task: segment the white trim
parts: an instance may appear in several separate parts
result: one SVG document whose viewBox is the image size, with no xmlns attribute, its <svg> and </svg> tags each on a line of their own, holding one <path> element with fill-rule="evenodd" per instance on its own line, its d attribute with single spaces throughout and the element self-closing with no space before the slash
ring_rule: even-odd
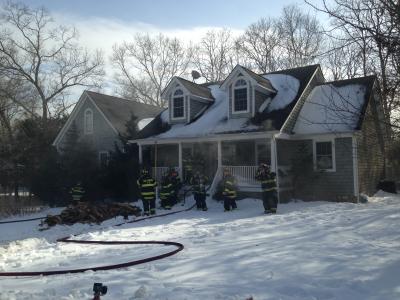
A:
<svg viewBox="0 0 400 300">
<path fill-rule="evenodd" d="M 108 119 L 102 111 L 96 104 L 94 100 L 91 98 L 89 94 L 88 93 L 88 98 L 91 102 L 93 105 L 101 115 L 106 121 L 109 125 L 114 131 L 118 136 L 119 134 L 119 133 L 115 127 L 113 125 Z"/>
<path fill-rule="evenodd" d="M 358 164 L 358 152 L 357 137 L 355 136 L 354 135 L 352 139 L 353 159 L 353 175 L 354 191 L 354 195 L 357 199 L 357 202 L 359 202 L 359 191 Z"/>
<path fill-rule="evenodd" d="M 252 89 L 252 117 L 256 116 L 255 115 L 255 109 L 256 111 L 255 106 L 255 86 L 253 86 Z"/>
<path fill-rule="evenodd" d="M 144 145 L 151 145 L 156 142 L 160 144 L 176 144 L 180 142 L 188 143 L 193 142 L 223 141 L 242 140 L 259 139 L 266 138 L 270 139 L 270 138 L 279 131 L 271 131 L 269 132 L 250 133 L 229 134 L 225 134 L 206 137 L 186 137 L 166 139 L 147 138 L 145 139 L 130 140 L 129 143 L 136 143 Z"/>
<path fill-rule="evenodd" d="M 217 154 L 218 168 L 219 170 L 222 166 L 222 144 L 221 140 L 218 140 L 217 147 Z"/>
<path fill-rule="evenodd" d="M 186 105 L 185 100 L 187 93 L 186 94 L 180 85 L 173 90 L 171 97 L 171 116 L 170 116 L 172 121 L 184 120 L 187 119 L 186 112 Z M 174 104 L 175 98 L 182 98 L 183 100 L 183 116 L 181 117 L 174 117 Z M 182 91 L 182 95 L 175 96 L 174 94 L 177 90 L 181 90 Z"/>
<path fill-rule="evenodd" d="M 182 153 L 182 144 L 181 141 L 178 145 L 178 159 L 179 175 L 182 180 L 183 177 L 183 170 Z"/>
<path fill-rule="evenodd" d="M 314 138 L 313 141 L 313 163 L 314 171 L 332 172 L 336 172 L 336 165 L 335 146 L 335 139 L 333 138 Z M 332 155 L 332 168 L 330 169 L 317 169 L 317 158 L 316 147 L 316 143 L 320 143 L 318 142 L 329 142 L 331 143 Z"/>
<path fill-rule="evenodd" d="M 58 146 L 59 142 L 63 139 L 64 135 L 66 134 L 73 123 L 85 102 L 87 100 L 91 102 L 92 104 L 109 125 L 116 134 L 117 135 L 119 134 L 115 127 L 112 124 L 100 109 L 95 103 L 94 101 L 87 92 L 88 91 L 84 91 L 80 97 L 72 112 L 67 121 L 64 125 L 54 141 L 52 145 L 56 147 L 58 151 L 59 150 Z"/>
<path fill-rule="evenodd" d="M 232 115 L 237 114 L 242 114 L 249 113 L 250 111 L 249 91 L 249 87 L 250 87 L 249 81 L 239 77 L 237 77 L 232 83 L 232 94 L 231 105 L 232 109 L 231 111 Z M 245 89 L 243 88 L 246 87 L 246 98 L 247 108 L 246 110 L 236 111 L 235 108 L 234 103 L 235 105 L 235 90 L 241 89 Z M 242 86 L 236 87 L 235 84 L 240 80 L 242 80 L 246 82 L 246 86 Z"/>
<path fill-rule="evenodd" d="M 143 152 L 142 145 L 140 144 L 138 145 L 139 159 L 139 164 L 142 165 L 143 163 L 143 155 L 142 150 Z"/>
<path fill-rule="evenodd" d="M 84 135 L 92 135 L 94 132 L 94 117 L 93 110 L 90 108 L 86 108 L 84 111 L 83 116 L 84 120 L 83 121 L 83 129 Z M 87 115 L 89 112 L 91 116 L 90 125 L 87 119 Z M 88 126 L 89 125 L 91 126 Z"/>
<path fill-rule="evenodd" d="M 357 134 L 357 131 L 352 131 L 352 132 L 332 133 L 323 133 L 303 134 L 295 134 L 291 135 L 284 133 L 280 133 L 274 136 L 278 139 L 291 140 L 302 140 L 317 139 L 324 138 L 328 139 L 339 138 L 353 137 L 356 132 Z"/>
<path fill-rule="evenodd" d="M 52 145 L 58 148 L 58 144 L 62 139 L 66 133 L 69 129 L 77 115 L 84 103 L 87 98 L 87 94 L 85 90 L 80 97 L 74 108 L 71 113 L 67 121 L 62 128 L 55 139 Z"/>
<path fill-rule="evenodd" d="M 299 106 L 303 104 L 298 104 L 302 101 L 300 101 L 303 96 L 305 92 L 308 88 L 310 84 L 315 76 L 317 72 L 320 68 L 320 66 L 318 66 L 316 70 L 314 72 L 306 86 L 303 90 L 302 94 L 299 97 L 295 105 L 292 109 L 290 113 L 286 119 L 283 125 L 282 126 L 280 131 L 282 132 L 282 130 L 286 127 L 287 123 L 291 118 L 294 111 L 296 111 L 298 105 Z M 297 118 L 296 121 L 297 123 Z M 300 114 L 300 111 L 299 112 Z"/>
</svg>

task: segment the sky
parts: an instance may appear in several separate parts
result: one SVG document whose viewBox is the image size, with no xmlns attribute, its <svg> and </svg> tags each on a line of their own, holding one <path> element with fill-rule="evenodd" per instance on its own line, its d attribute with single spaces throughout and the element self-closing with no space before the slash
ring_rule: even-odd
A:
<svg viewBox="0 0 400 300">
<path fill-rule="evenodd" d="M 106 82 L 112 86 L 114 70 L 109 59 L 112 54 L 113 45 L 131 41 L 135 34 L 146 32 L 152 34 L 162 33 L 170 37 L 176 37 L 186 43 L 198 43 L 206 32 L 213 29 L 229 28 L 234 36 L 239 36 L 251 24 L 263 17 L 276 17 L 280 15 L 284 5 L 297 4 L 303 9 L 310 12 L 313 10 L 301 0 L 203 0 L 199 1 L 189 0 L 80 0 L 13 0 L 24 3 L 33 8 L 44 6 L 58 23 L 69 26 L 73 26 L 79 31 L 79 41 L 80 45 L 90 50 L 101 49 L 107 62 L 105 68 L 107 75 Z M 0 3 L 4 3 L 8 0 L 0 0 Z M 110 90 L 106 87 L 106 93 Z"/>
<path fill-rule="evenodd" d="M 196 27 L 229 27 L 241 29 L 262 17 L 278 15 L 283 6 L 295 3 L 305 7 L 303 0 L 203 0 L 199 1 L 171 0 L 166 1 L 164 0 L 115 0 L 111 1 L 81 0 L 23 0 L 23 2 L 31 6 L 45 6 L 52 12 L 58 14 L 72 15 L 83 18 L 99 18 L 129 23 L 142 23 L 149 24 L 164 29 L 186 29 Z"/>
</svg>

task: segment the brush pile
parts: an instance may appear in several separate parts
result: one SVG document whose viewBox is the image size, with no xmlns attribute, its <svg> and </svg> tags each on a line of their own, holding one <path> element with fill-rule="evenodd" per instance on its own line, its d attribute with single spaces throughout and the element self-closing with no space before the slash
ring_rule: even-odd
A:
<svg viewBox="0 0 400 300">
<path fill-rule="evenodd" d="M 104 221 L 118 216 L 122 216 L 126 219 L 130 216 L 141 216 L 141 208 L 125 203 L 97 204 L 93 204 L 81 202 L 64 210 L 58 215 L 49 215 L 44 219 L 43 224 L 49 227 L 59 224 L 72 225 L 76 223 L 94 223 L 99 224 Z"/>
</svg>

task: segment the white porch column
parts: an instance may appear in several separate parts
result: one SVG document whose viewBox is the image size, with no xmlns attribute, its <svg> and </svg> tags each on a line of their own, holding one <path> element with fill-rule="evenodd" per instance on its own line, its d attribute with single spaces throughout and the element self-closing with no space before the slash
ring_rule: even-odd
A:
<svg viewBox="0 0 400 300">
<path fill-rule="evenodd" d="M 139 164 L 142 165 L 143 163 L 142 149 L 142 145 L 140 144 L 138 144 L 139 156 Z"/>
<path fill-rule="evenodd" d="M 222 166 L 222 145 L 221 140 L 218 140 L 217 147 L 217 152 L 218 164 L 218 168 L 219 170 Z"/>
<path fill-rule="evenodd" d="M 183 143 L 179 142 L 178 147 L 178 155 L 179 171 L 179 175 L 181 179 L 182 181 L 183 179 L 183 171 L 182 154 L 182 144 Z"/>
<path fill-rule="evenodd" d="M 277 142 L 275 136 L 276 135 L 274 135 L 271 140 L 271 170 L 276 173 L 276 182 L 277 190 L 278 204 L 280 203 L 280 199 L 279 180 L 279 173 L 278 164 Z"/>
</svg>

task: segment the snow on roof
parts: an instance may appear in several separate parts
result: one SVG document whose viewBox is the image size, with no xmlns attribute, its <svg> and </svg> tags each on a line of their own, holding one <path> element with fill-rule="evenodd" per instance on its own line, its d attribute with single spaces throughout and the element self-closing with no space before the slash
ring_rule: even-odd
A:
<svg viewBox="0 0 400 300">
<path fill-rule="evenodd" d="M 211 85 L 209 87 L 214 98 L 215 98 L 215 102 L 204 112 L 202 116 L 193 122 L 188 124 L 177 124 L 171 125 L 171 128 L 167 131 L 154 137 L 161 138 L 186 137 L 195 137 L 232 132 L 243 131 L 255 131 L 261 128 L 258 126 L 249 124 L 249 120 L 245 118 L 228 119 L 228 112 L 229 106 L 227 93 L 220 89 L 218 85 Z M 168 117 L 168 110 L 166 110 L 161 117 L 164 122 L 166 121 L 164 114 Z"/>
<path fill-rule="evenodd" d="M 151 122 L 154 118 L 143 118 L 145 119 L 141 119 L 137 124 L 138 129 L 141 130 Z"/>
<path fill-rule="evenodd" d="M 324 133 L 335 132 L 345 132 L 352 131 L 356 129 L 365 100 L 365 96 L 367 92 L 365 85 L 359 84 L 350 84 L 339 86 L 329 83 L 330 84 L 319 85 L 314 88 L 304 104 L 298 117 L 294 130 L 295 133 L 300 134 Z"/>
<path fill-rule="evenodd" d="M 292 76 L 284 74 L 267 74 L 262 76 L 269 80 L 273 86 L 277 91 L 277 93 L 272 100 L 268 99 L 265 101 L 272 101 L 267 105 L 268 109 L 268 112 L 285 108 L 288 105 L 295 99 L 299 89 L 300 85 L 299 80 Z"/>
</svg>

